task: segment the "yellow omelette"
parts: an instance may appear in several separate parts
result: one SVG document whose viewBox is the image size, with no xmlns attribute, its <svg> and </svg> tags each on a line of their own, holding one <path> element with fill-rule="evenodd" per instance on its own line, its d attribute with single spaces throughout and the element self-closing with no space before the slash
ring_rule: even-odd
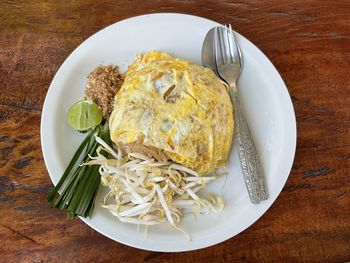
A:
<svg viewBox="0 0 350 263">
<path fill-rule="evenodd" d="M 126 74 L 124 83 L 115 97 L 114 108 L 109 121 L 111 137 L 112 141 L 120 146 L 136 143 L 142 146 L 160 150 L 167 158 L 192 169 L 203 175 L 211 172 L 215 169 L 225 164 L 228 157 L 231 146 L 233 134 L 233 111 L 231 102 L 225 86 L 215 75 L 211 70 L 185 60 L 174 58 L 163 52 L 152 51 L 138 57 L 134 63 L 130 66 Z"/>
</svg>

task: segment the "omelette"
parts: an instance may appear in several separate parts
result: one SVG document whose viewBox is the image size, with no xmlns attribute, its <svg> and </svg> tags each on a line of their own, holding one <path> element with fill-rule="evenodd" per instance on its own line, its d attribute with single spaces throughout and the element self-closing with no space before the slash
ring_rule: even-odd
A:
<svg viewBox="0 0 350 263">
<path fill-rule="evenodd" d="M 233 129 L 234 125 L 232 104 L 225 85 L 215 75 L 211 70 L 185 60 L 175 58 L 163 52 L 152 51 L 143 55 L 139 55 L 136 60 L 129 68 L 126 74 L 124 83 L 115 97 L 114 107 L 109 121 L 111 140 L 125 151 L 143 153 L 159 160 L 171 160 L 196 171 L 201 175 L 209 174 L 226 163 L 230 151 L 233 135 Z"/>
</svg>

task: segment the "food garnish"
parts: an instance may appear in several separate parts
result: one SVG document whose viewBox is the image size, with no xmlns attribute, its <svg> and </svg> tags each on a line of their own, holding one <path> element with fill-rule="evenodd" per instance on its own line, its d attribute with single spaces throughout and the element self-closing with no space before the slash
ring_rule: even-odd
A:
<svg viewBox="0 0 350 263">
<path fill-rule="evenodd" d="M 108 143 L 110 142 L 108 124 L 106 123 L 102 126 L 98 126 L 87 135 L 77 150 L 67 167 L 59 182 L 50 193 L 48 197 L 48 202 L 58 208 L 67 210 L 68 218 L 75 218 L 76 216 L 91 217 L 94 205 L 94 201 L 100 184 L 101 177 L 99 173 L 99 165 L 87 166 L 82 166 L 80 161 L 86 162 L 90 161 L 90 156 L 95 155 L 98 145 L 98 143 L 95 138 L 96 134 Z M 106 154 L 107 153 L 101 153 L 101 155 Z"/>
<path fill-rule="evenodd" d="M 108 122 L 109 112 L 109 105 L 113 104 L 114 96 L 106 96 L 106 94 L 115 94 L 119 89 L 121 85 L 121 76 L 116 66 L 100 66 L 89 75 L 88 82 L 85 92 L 85 99 L 74 104 L 68 112 L 67 116 L 68 122 L 72 128 L 81 131 L 90 131 L 76 151 L 57 185 L 53 188 L 48 197 L 48 202 L 52 205 L 58 208 L 67 210 L 68 218 L 75 218 L 76 216 L 91 217 L 101 178 L 98 165 L 90 166 L 82 166 L 81 164 L 89 161 L 91 156 L 95 156 L 98 145 L 94 136 L 98 136 L 108 143 L 110 143 L 110 138 Z M 92 91 L 94 85 L 98 93 Z"/>
<path fill-rule="evenodd" d="M 87 84 L 84 92 L 84 96 L 94 101 L 98 104 L 101 109 L 103 113 L 104 119 L 108 119 L 109 116 L 113 109 L 114 99 L 115 94 L 118 92 L 124 80 L 122 75 L 121 75 L 117 66 L 108 65 L 106 66 L 99 66 L 92 71 L 88 76 L 87 80 Z"/>
<path fill-rule="evenodd" d="M 96 103 L 89 99 L 85 100 L 79 101 L 72 105 L 68 112 L 67 118 L 69 123 L 72 128 L 77 130 L 80 131 L 86 131 L 95 127 L 99 125 L 102 121 L 102 112 L 101 110 Z"/>
</svg>

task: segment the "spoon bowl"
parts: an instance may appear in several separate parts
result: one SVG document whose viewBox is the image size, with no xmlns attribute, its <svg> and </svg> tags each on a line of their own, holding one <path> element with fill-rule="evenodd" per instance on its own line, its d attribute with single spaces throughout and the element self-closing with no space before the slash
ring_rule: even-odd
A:
<svg viewBox="0 0 350 263">
<path fill-rule="evenodd" d="M 208 31 L 205 37 L 203 42 L 201 55 L 202 61 L 202 65 L 209 68 L 213 70 L 216 75 L 219 76 L 218 73 L 216 66 L 215 55 L 214 36 L 215 31 L 215 27 Z"/>
</svg>

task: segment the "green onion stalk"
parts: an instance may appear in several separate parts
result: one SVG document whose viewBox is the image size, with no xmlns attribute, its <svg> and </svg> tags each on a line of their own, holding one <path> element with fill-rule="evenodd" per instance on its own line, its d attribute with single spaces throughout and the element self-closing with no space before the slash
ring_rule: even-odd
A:
<svg viewBox="0 0 350 263">
<path fill-rule="evenodd" d="M 95 156 L 98 145 L 97 141 L 95 139 L 95 134 L 107 143 L 110 144 L 110 139 L 108 121 L 104 124 L 96 127 L 90 131 L 76 151 L 61 178 L 57 185 L 53 189 L 48 196 L 48 202 L 55 207 L 66 210 L 68 218 L 75 218 L 76 216 L 87 217 L 91 217 L 94 206 L 95 199 L 97 195 L 101 178 L 99 172 L 99 165 L 80 165 L 86 163 L 90 160 L 90 156 Z M 102 151 L 101 153 L 107 158 L 107 152 Z M 83 159 L 82 163 L 78 161 Z"/>
</svg>

